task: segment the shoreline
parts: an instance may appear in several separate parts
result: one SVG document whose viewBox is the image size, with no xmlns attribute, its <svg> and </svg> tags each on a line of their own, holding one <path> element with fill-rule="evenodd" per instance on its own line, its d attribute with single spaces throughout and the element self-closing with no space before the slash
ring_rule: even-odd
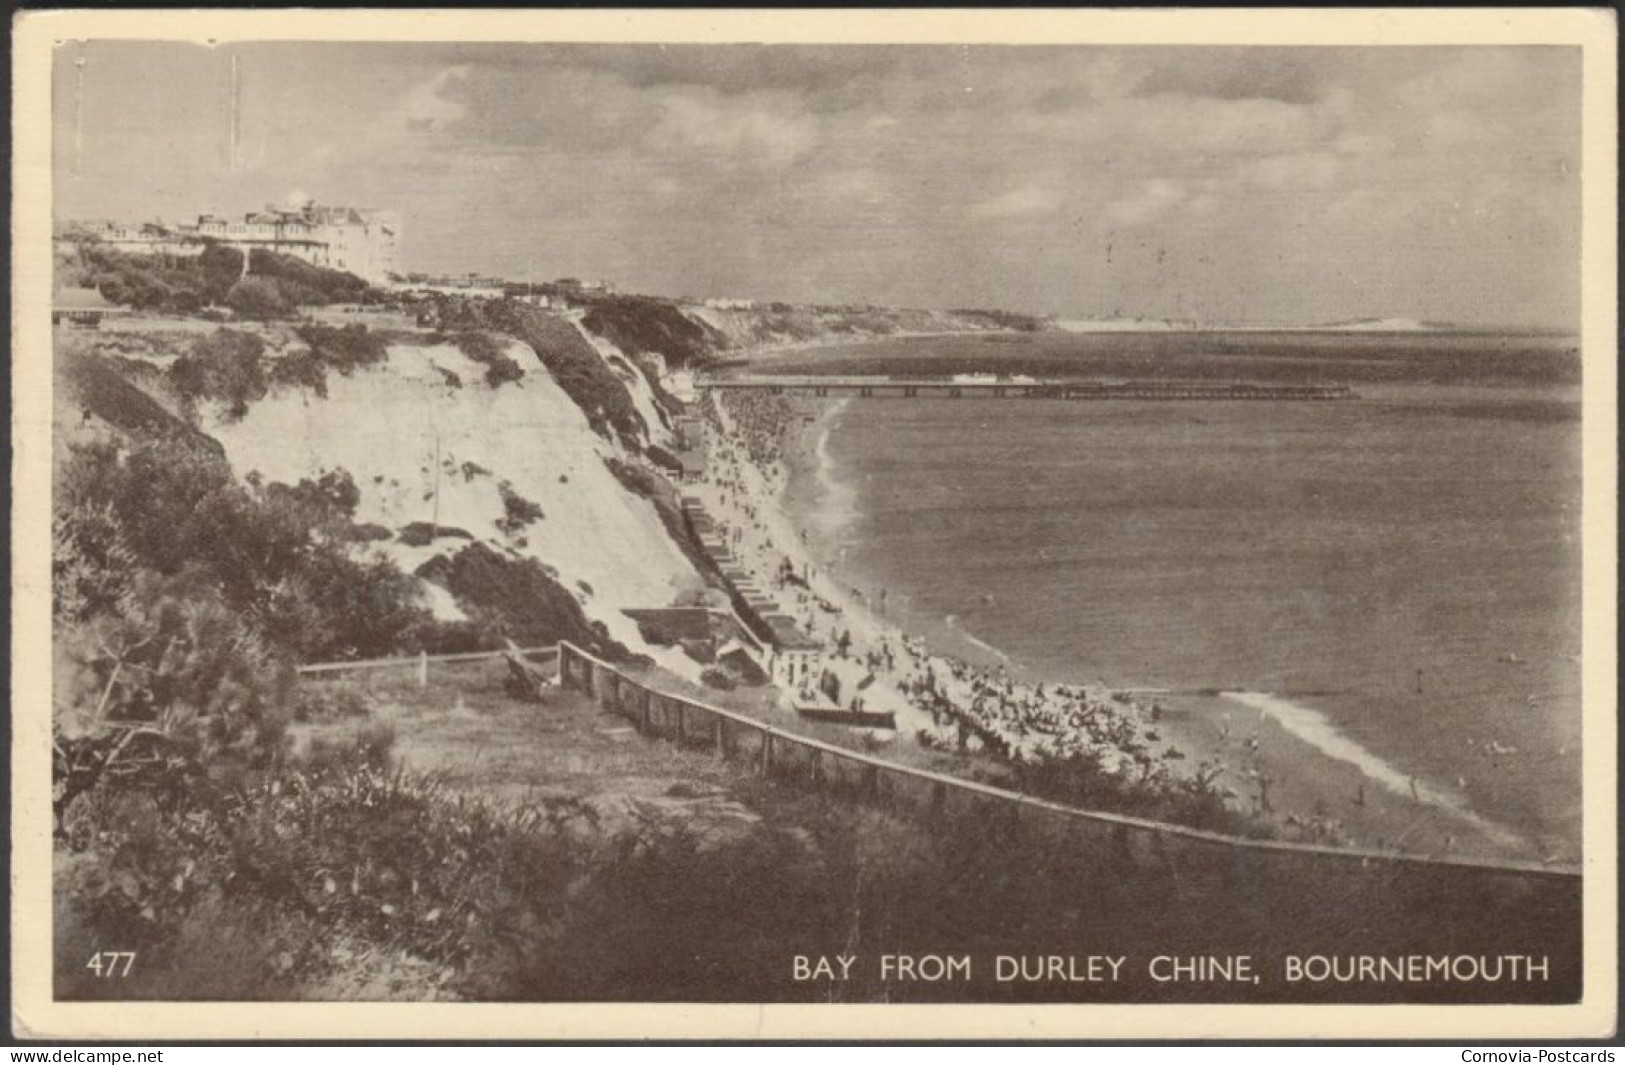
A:
<svg viewBox="0 0 1625 1065">
<path fill-rule="evenodd" d="M 741 490 L 733 501 L 758 538 L 740 553 L 762 577 L 784 561 L 807 579 L 808 595 L 833 607 L 795 610 L 814 636 L 830 644 L 844 630 L 856 655 L 888 651 L 939 678 L 956 677 L 943 689 L 954 698 L 986 694 L 988 676 L 995 676 L 1020 698 L 1046 687 L 1106 707 L 1130 723 L 1177 779 L 1221 765 L 1212 780 L 1245 829 L 1269 830 L 1283 840 L 1348 845 L 1428 857 L 1447 855 L 1541 861 L 1533 842 L 1478 815 L 1440 788 L 1379 769 L 1387 763 L 1345 738 L 1316 710 L 1265 692 L 1161 693 L 1123 681 L 1087 683 L 1045 675 L 951 623 L 911 612 L 904 595 L 864 589 L 867 579 L 845 558 L 840 530 L 856 518 L 855 503 L 830 503 L 830 493 L 852 493 L 834 476 L 827 443 L 848 400 L 791 402 L 767 473 L 754 462 L 740 462 Z M 898 713 L 897 745 L 944 735 L 942 722 L 911 703 L 909 694 L 880 690 L 894 683 L 906 690 L 910 682 L 905 670 L 877 669 L 868 704 Z M 1066 747 L 1029 736 L 1018 721 L 1018 736 L 1004 754 L 984 749 L 972 758 L 1040 762 Z M 736 462 L 744 457 L 735 426 L 729 426 L 729 447 Z M 1299 717 L 1324 726 L 1325 735 L 1308 736 Z M 832 506 L 843 519 L 832 525 L 826 519 Z M 706 498 L 727 513 L 729 500 Z"/>
</svg>

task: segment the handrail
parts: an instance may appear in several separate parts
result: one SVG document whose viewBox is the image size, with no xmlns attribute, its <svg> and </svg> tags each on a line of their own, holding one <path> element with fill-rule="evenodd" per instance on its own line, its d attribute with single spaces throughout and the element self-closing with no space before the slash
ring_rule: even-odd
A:
<svg viewBox="0 0 1625 1065">
<path fill-rule="evenodd" d="M 1093 821 L 1209 843 L 1262 851 L 1312 855 L 1364 862 L 1374 861 L 1429 866 L 1449 866 L 1562 878 L 1578 878 L 1582 871 L 1576 867 L 1547 865 L 1530 861 L 1477 859 L 1463 856 L 1436 857 L 1285 841 L 1251 839 L 1117 813 L 1081 809 L 1002 788 L 892 762 L 781 729 L 744 714 L 711 705 L 697 699 L 661 691 L 566 641 L 560 641 L 561 685 L 566 679 L 562 669 L 565 650 L 653 696 L 683 703 L 787 741 L 858 764 L 1076 819 Z"/>
</svg>

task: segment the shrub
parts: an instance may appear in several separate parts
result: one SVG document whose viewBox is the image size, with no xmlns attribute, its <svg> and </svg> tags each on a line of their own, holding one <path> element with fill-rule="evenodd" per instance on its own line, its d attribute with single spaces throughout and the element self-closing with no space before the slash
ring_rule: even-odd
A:
<svg viewBox="0 0 1625 1065">
<path fill-rule="evenodd" d="M 256 320 L 272 320 L 286 318 L 292 314 L 293 306 L 284 296 L 280 287 L 272 280 L 250 276 L 237 281 L 227 294 L 225 303 L 241 317 Z"/>
<path fill-rule="evenodd" d="M 336 470 L 295 486 L 236 483 L 224 458 L 168 440 L 137 445 L 122 457 L 108 444 L 77 448 L 66 463 L 61 482 L 62 506 L 72 507 L 91 500 L 104 501 L 136 562 L 168 576 L 190 570 L 200 588 L 215 588 L 226 605 L 242 612 L 277 648 L 306 659 L 386 654 L 395 641 L 429 618 L 416 604 L 416 582 L 384 560 L 357 561 L 347 554 L 349 520 L 358 494 L 348 474 Z"/>
<path fill-rule="evenodd" d="M 126 543 L 111 509 L 106 504 L 80 501 L 60 508 L 53 513 L 52 575 L 53 579 L 53 614 L 58 619 L 81 621 L 99 614 L 120 613 L 130 597 L 136 558 Z"/>
<path fill-rule="evenodd" d="M 221 303 L 241 272 L 241 255 L 230 249 L 208 244 L 196 258 L 135 255 L 88 243 L 80 246 L 81 282 L 99 290 L 109 301 L 141 309 L 178 313 L 193 313 L 208 305 Z"/>
<path fill-rule="evenodd" d="M 328 394 L 326 372 L 326 364 L 316 352 L 306 349 L 292 352 L 277 359 L 271 364 L 269 379 L 274 385 L 308 388 L 321 398 L 326 398 Z"/>
<path fill-rule="evenodd" d="M 300 327 L 297 332 L 301 340 L 309 346 L 314 356 L 327 366 L 347 376 L 356 368 L 383 362 L 387 357 L 387 342 L 383 336 L 370 332 L 364 325 L 354 324 L 339 327 L 314 324 Z"/>
<path fill-rule="evenodd" d="M 184 963 L 190 952 L 174 950 L 196 923 L 240 932 L 231 915 L 251 915 L 272 934 L 273 951 L 248 950 L 251 963 L 232 989 L 265 994 L 267 977 L 304 975 L 324 968 L 325 945 L 337 938 L 353 938 L 442 963 L 464 962 L 481 971 L 502 960 L 515 931 L 541 927 L 563 915 L 569 884 L 583 872 L 584 849 L 540 813 L 517 813 L 447 796 L 432 779 L 387 770 L 378 763 L 388 748 L 387 729 L 361 732 L 341 756 L 324 755 L 321 769 L 274 775 L 221 801 L 187 811 L 167 811 L 129 792 L 108 791 L 88 811 L 90 852 L 58 878 L 58 947 L 111 942 L 140 951 L 143 963 L 175 987 L 171 966 Z M 219 997 L 228 988 L 191 986 L 191 997 Z M 300 934 L 290 942 L 277 933 L 292 926 Z"/>
<path fill-rule="evenodd" d="M 274 283 L 288 304 L 304 306 L 361 301 L 370 291 L 366 282 L 352 274 L 314 265 L 297 258 L 256 248 L 251 252 L 249 264 L 251 274 Z"/>
<path fill-rule="evenodd" d="M 397 537 L 400 542 L 412 547 L 427 546 L 437 538 L 446 537 L 473 540 L 472 534 L 461 528 L 418 521 L 409 523 L 399 529 Z"/>
<path fill-rule="evenodd" d="M 726 691 L 735 689 L 738 683 L 734 676 L 727 670 L 713 666 L 703 670 L 701 674 L 701 680 L 708 687 Z"/>
<path fill-rule="evenodd" d="M 626 658 L 628 651 L 589 623 L 576 599 L 534 559 L 512 560 L 478 541 L 465 547 L 454 556 L 437 556 L 418 568 L 417 575 L 449 590 L 466 613 L 483 626 L 527 646 L 550 644 L 562 638 L 617 658 Z"/>
<path fill-rule="evenodd" d="M 504 383 L 521 381 L 525 375 L 517 362 L 504 354 L 498 360 L 493 362 L 487 366 L 486 379 L 489 386 L 494 389 L 498 388 Z"/>
<path fill-rule="evenodd" d="M 240 418 L 247 413 L 249 403 L 263 398 L 267 392 L 267 378 L 263 361 L 264 343 L 255 335 L 234 330 L 220 329 L 197 340 L 188 352 L 180 356 L 169 368 L 168 377 L 172 387 L 185 403 L 194 404 L 201 400 L 216 400 L 227 404 L 230 417 Z"/>
<path fill-rule="evenodd" d="M 522 532 L 524 527 L 544 518 L 542 507 L 515 491 L 507 481 L 501 481 L 498 486 L 500 495 L 504 506 L 504 516 L 496 521 L 497 527 L 506 535 L 515 536 Z"/>
<path fill-rule="evenodd" d="M 121 610 L 69 628 L 59 634 L 60 708 L 55 723 L 62 741 L 96 744 L 112 730 L 145 727 L 162 734 L 169 751 L 212 774 L 232 776 L 244 768 L 267 765 L 280 753 L 289 713 L 285 706 L 292 675 L 252 629 L 211 588 L 201 585 L 192 574 L 168 577 L 139 573 Z"/>
<path fill-rule="evenodd" d="M 487 383 L 493 390 L 508 382 L 517 382 L 523 379 L 524 372 L 516 361 L 507 354 L 503 346 L 486 333 L 477 331 L 462 331 L 453 336 L 453 341 L 468 358 L 485 366 Z"/>
</svg>

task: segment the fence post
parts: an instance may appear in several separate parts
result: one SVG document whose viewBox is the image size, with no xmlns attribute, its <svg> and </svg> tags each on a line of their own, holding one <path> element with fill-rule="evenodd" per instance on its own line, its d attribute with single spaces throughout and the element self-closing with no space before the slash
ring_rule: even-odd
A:
<svg viewBox="0 0 1625 1065">
<path fill-rule="evenodd" d="M 770 775 L 772 767 L 773 741 L 773 734 L 769 731 L 763 730 L 763 743 L 760 766 L 762 776 Z"/>
<path fill-rule="evenodd" d="M 714 748 L 718 760 L 726 761 L 727 755 L 725 740 L 725 718 L 718 713 L 714 718 Z"/>
<path fill-rule="evenodd" d="M 641 711 L 641 717 L 642 731 L 647 734 L 653 732 L 653 714 L 656 698 L 651 691 L 643 703 Z"/>
<path fill-rule="evenodd" d="M 821 792 L 822 774 L 822 752 L 816 749 L 810 751 L 809 763 L 809 778 L 814 792 Z"/>
<path fill-rule="evenodd" d="M 929 819 L 932 824 L 939 824 L 943 816 L 947 794 L 947 785 L 941 781 L 935 781 L 932 785 L 930 803 Z"/>
<path fill-rule="evenodd" d="M 675 737 L 677 743 L 680 747 L 685 741 L 685 704 L 679 700 L 676 704 L 676 714 Z"/>
<path fill-rule="evenodd" d="M 420 689 L 428 687 L 428 657 L 426 651 L 420 651 L 418 667 L 418 680 Z"/>
</svg>

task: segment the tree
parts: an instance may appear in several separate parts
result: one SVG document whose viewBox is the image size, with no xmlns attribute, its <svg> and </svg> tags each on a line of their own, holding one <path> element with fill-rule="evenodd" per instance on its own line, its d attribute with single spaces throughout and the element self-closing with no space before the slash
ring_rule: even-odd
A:
<svg viewBox="0 0 1625 1065">
<path fill-rule="evenodd" d="M 204 294 L 210 304 L 224 303 L 231 289 L 244 274 L 244 258 L 242 252 L 234 248 L 210 241 L 198 258 L 198 264 L 203 276 Z"/>
<path fill-rule="evenodd" d="M 248 319 L 267 320 L 289 317 L 293 309 L 285 299 L 280 288 L 275 281 L 251 276 L 237 281 L 228 292 L 226 302 L 235 312 Z"/>
</svg>

